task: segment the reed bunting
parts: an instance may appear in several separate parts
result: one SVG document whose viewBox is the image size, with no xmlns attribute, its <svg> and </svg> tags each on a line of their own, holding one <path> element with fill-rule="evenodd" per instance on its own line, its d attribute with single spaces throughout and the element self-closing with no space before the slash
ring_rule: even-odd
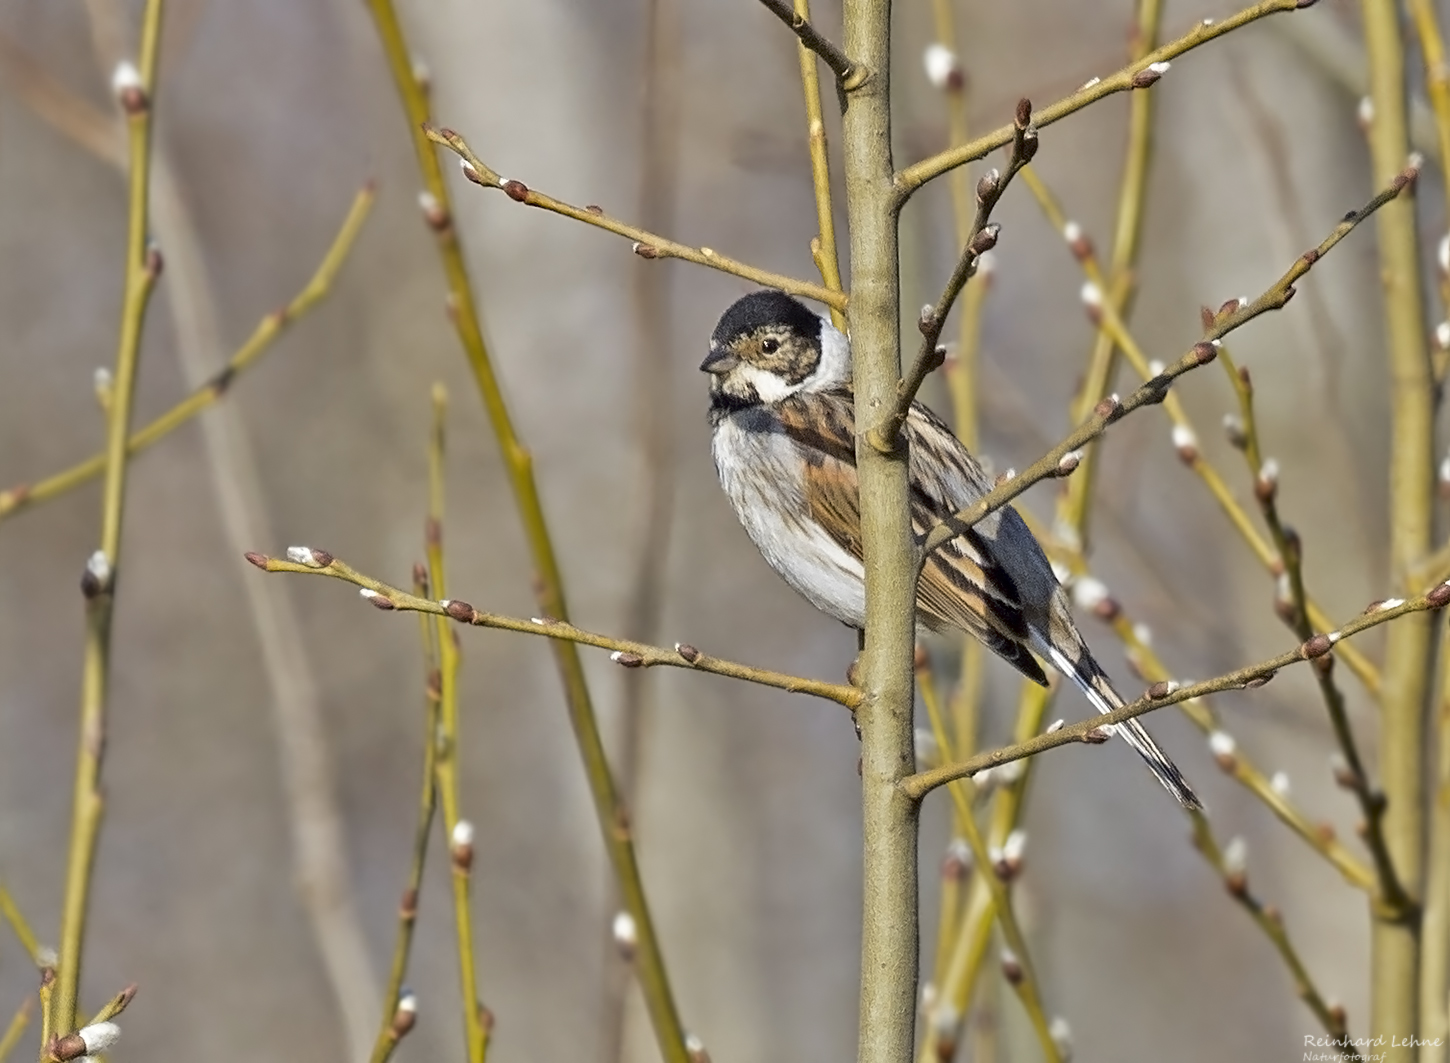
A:
<svg viewBox="0 0 1450 1063">
<path fill-rule="evenodd" d="M 771 566 L 818 609 L 859 631 L 865 624 L 865 596 L 855 451 L 856 434 L 848 338 L 828 322 L 785 293 L 764 289 L 739 299 L 720 318 L 701 369 L 710 375 L 712 450 L 720 481 L 744 527 Z M 967 631 L 1033 681 L 1048 685 L 1036 652 L 1079 687 L 1101 714 L 1125 704 L 1088 649 L 1070 614 L 1069 602 L 1038 542 L 1013 507 L 1006 505 L 933 553 L 924 565 L 917 588 L 917 628 Z M 993 483 L 951 430 L 925 406 L 914 402 L 903 430 L 909 443 L 913 527 L 918 537 L 989 491 Z M 1190 810 L 1202 807 L 1190 786 L 1136 719 L 1117 727 L 1168 791 Z"/>
</svg>

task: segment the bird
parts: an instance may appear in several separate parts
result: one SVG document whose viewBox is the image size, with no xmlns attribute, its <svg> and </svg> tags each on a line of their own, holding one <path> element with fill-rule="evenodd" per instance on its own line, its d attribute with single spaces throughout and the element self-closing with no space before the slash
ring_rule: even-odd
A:
<svg viewBox="0 0 1450 1063">
<path fill-rule="evenodd" d="M 816 608 L 859 632 L 865 628 L 865 588 L 856 458 L 856 430 L 849 337 L 786 292 L 767 288 L 739 298 L 720 317 L 700 369 L 709 376 L 711 449 L 719 480 L 742 525 L 769 565 Z M 1072 618 L 1069 599 L 1038 542 L 1014 507 L 1003 506 L 932 553 L 921 568 L 916 601 L 917 631 L 966 631 L 1036 684 L 1049 685 L 1038 655 L 1079 688 L 1098 712 L 1106 714 L 1126 704 L 1093 656 Z M 945 423 L 920 402 L 913 402 L 902 429 L 908 444 L 912 528 L 918 542 L 941 521 L 975 502 L 994 487 L 991 478 Z M 1116 727 L 1164 787 L 1188 810 L 1202 805 L 1181 772 L 1135 718 Z"/>
</svg>

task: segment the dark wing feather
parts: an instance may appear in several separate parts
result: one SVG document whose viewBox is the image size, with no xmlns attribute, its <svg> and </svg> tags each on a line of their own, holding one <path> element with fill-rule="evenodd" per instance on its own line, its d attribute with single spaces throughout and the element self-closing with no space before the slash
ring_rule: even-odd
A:
<svg viewBox="0 0 1450 1063">
<path fill-rule="evenodd" d="M 934 629 L 953 628 L 967 631 L 1033 681 L 1046 686 L 1046 674 L 1028 649 L 1030 634 L 1014 579 L 991 559 L 991 548 L 974 530 L 935 551 L 924 566 L 918 586 L 917 606 L 923 622 Z M 855 461 L 853 397 L 845 391 L 798 394 L 776 406 L 781 430 L 799 446 L 805 459 L 805 493 L 811 515 L 839 546 L 860 560 L 863 555 L 860 532 L 859 491 Z M 940 421 L 918 404 L 906 423 L 913 454 L 925 460 L 913 459 L 911 509 L 914 532 L 920 537 L 941 520 L 990 488 L 981 470 Z"/>
</svg>

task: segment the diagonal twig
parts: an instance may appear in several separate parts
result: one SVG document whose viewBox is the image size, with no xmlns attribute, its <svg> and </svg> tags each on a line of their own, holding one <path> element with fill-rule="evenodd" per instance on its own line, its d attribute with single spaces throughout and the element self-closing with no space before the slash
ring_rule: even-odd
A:
<svg viewBox="0 0 1450 1063">
<path fill-rule="evenodd" d="M 1037 132 L 1033 125 L 1030 101 L 1024 98 L 1018 102 L 1014 118 L 1012 150 L 1005 174 L 991 169 L 977 184 L 977 209 L 970 233 L 957 264 L 937 302 L 924 310 L 919 320 L 922 342 L 919 353 L 907 375 L 899 382 L 897 399 L 891 411 L 880 425 L 867 432 L 867 440 L 882 453 L 892 453 L 915 398 L 927 376 L 944 363 L 946 352 L 938 343 L 948 316 L 964 286 L 976 273 L 982 256 L 996 244 L 999 226 L 989 220 L 1012 178 L 1035 156 L 1039 144 Z"/>
<path fill-rule="evenodd" d="M 1332 631 L 1318 634 L 1291 650 L 1207 681 L 1181 686 L 1171 682 L 1155 683 L 1145 695 L 1114 712 L 1042 733 L 1012 746 L 983 753 L 964 762 L 921 772 L 904 779 L 900 785 L 905 795 L 918 800 L 935 787 L 1072 742 L 1094 742 L 1093 732 L 1181 702 L 1225 691 L 1249 689 L 1263 685 L 1284 667 L 1324 656 L 1341 640 L 1409 614 L 1441 609 L 1450 601 L 1450 582 L 1445 582 L 1412 599 L 1390 599 L 1372 604 L 1365 612 Z"/>
<path fill-rule="evenodd" d="M 1217 355 L 1217 341 L 1263 314 L 1282 308 L 1294 295 L 1294 283 L 1359 224 L 1413 183 L 1419 169 L 1412 165 L 1396 175 L 1389 185 L 1359 210 L 1350 212 L 1318 246 L 1307 251 L 1272 285 L 1254 301 L 1228 306 L 1215 318 L 1202 339 L 1187 353 L 1121 401 L 1114 396 L 1099 403 L 1092 417 L 1024 471 L 993 489 L 972 505 L 938 523 L 923 539 L 920 555 L 922 559 L 1040 481 L 1068 474 L 1077 466 L 1070 455 L 1104 433 L 1108 426 L 1137 409 L 1162 402 L 1175 378 L 1212 361 Z"/>
<path fill-rule="evenodd" d="M 799 12 L 783 0 L 761 0 L 762 5 L 780 19 L 799 38 L 801 45 L 818 55 L 834 73 L 842 91 L 850 91 L 861 86 L 870 77 L 869 70 L 863 65 L 855 62 L 840 48 L 823 35 L 809 22 L 808 15 Z"/>
<path fill-rule="evenodd" d="M 522 182 L 502 177 L 479 159 L 459 134 L 451 130 L 430 127 L 424 131 L 429 139 L 454 151 L 461 158 L 463 175 L 477 185 L 503 191 L 511 200 L 550 211 L 633 240 L 635 253 L 645 259 L 677 259 L 712 268 L 819 302 L 836 309 L 845 309 L 847 301 L 846 294 L 816 284 L 758 268 L 723 255 L 708 247 L 690 247 L 609 217 L 598 207 L 577 207 L 530 188 Z"/>
</svg>

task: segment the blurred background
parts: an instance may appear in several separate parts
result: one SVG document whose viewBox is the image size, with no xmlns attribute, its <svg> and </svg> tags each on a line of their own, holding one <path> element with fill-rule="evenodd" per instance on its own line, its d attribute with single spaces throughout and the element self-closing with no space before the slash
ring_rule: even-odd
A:
<svg viewBox="0 0 1450 1063">
<path fill-rule="evenodd" d="M 239 554 L 307 542 L 400 585 L 422 554 L 430 384 L 450 391 L 447 539 L 451 592 L 489 610 L 531 616 L 530 563 L 498 452 L 450 323 L 406 124 L 364 4 L 169 0 L 157 98 L 157 231 L 168 263 L 147 324 L 136 423 L 165 411 L 307 281 L 363 181 L 377 179 L 378 203 L 329 298 L 290 330 L 219 406 L 134 462 L 115 633 L 106 799 L 83 987 L 88 1003 L 140 982 L 116 1058 L 346 1059 L 350 1029 L 310 924 L 292 849 L 299 800 L 341 845 L 353 989 L 381 993 L 409 851 L 421 760 L 422 668 L 415 622 L 364 608 L 342 583 L 261 576 Z M 628 242 L 467 186 L 447 164 L 462 238 L 518 432 L 531 447 L 577 623 L 615 633 L 639 620 L 642 565 L 660 580 L 651 640 L 837 681 L 854 655 L 854 639 L 779 582 L 740 529 L 713 476 L 699 363 L 718 313 L 751 286 L 721 273 L 631 256 Z M 717 1060 L 852 1057 L 856 1039 L 860 844 L 857 739 L 837 705 L 686 672 L 631 675 L 584 651 L 612 752 L 633 773 L 640 858 L 684 1021 Z M 413 49 L 432 77 L 434 111 L 499 172 L 576 204 L 592 203 L 765 267 L 811 279 L 815 224 L 794 38 L 758 4 L 665 0 L 665 66 L 650 63 L 647 1 L 482 3 L 399 3 Z M 1317 1028 L 1276 955 L 1189 843 L 1187 821 L 1124 747 L 1060 749 L 1040 760 L 1025 821 L 1032 841 L 1018 896 L 1050 1012 L 1068 1018 L 1080 1059 L 1288 1059 Z M 1153 91 L 1159 106 L 1134 331 L 1151 357 L 1175 358 L 1199 336 L 1199 306 L 1261 291 L 1373 190 L 1356 112 L 1361 74 L 1355 4 L 1330 0 L 1303 14 L 1271 18 L 1179 60 Z M 121 287 L 126 196 L 106 124 L 83 145 L 84 113 L 114 121 L 109 70 L 135 47 L 139 2 L 8 0 L 0 25 L 0 487 L 40 478 L 98 450 L 104 436 L 91 376 L 113 360 Z M 473 882 L 482 1001 L 498 1016 L 492 1053 L 518 1060 L 658 1058 L 635 993 L 618 1022 L 610 999 L 620 973 L 608 929 L 617 902 L 547 644 L 501 632 L 463 632 L 462 810 L 478 826 Z M 1303 534 L 1310 591 L 1338 618 L 1385 594 L 1386 406 L 1374 237 L 1366 226 L 1316 269 L 1287 311 L 1253 324 L 1230 344 L 1255 377 L 1265 448 L 1282 463 L 1281 511 Z M 68 829 L 83 625 L 77 581 L 98 534 L 99 486 L 93 484 L 0 524 L 0 873 L 46 942 L 55 944 Z M 1202 679 L 1293 645 L 1271 608 L 1274 586 L 1171 447 L 1167 417 L 1152 409 L 1113 428 L 1104 445 L 1092 564 L 1178 674 Z M 983 449 L 999 470 L 1028 463 L 1069 428 L 1066 409 L 1092 343 L 1077 264 L 1019 182 L 996 212 L 1003 229 L 983 326 Z M 1150 724 L 1205 798 L 1220 837 L 1244 836 L 1255 891 L 1275 903 L 1320 988 L 1366 1029 L 1366 902 L 1215 766 L 1199 733 L 1169 709 Z M 956 2 L 974 131 L 1003 125 L 1020 95 L 1045 104 L 1124 64 L 1131 2 Z M 1356 845 L 1352 799 L 1331 782 L 1323 706 L 1303 668 L 1260 691 L 1219 699 L 1227 728 L 1264 768 L 1288 772 L 1297 801 Z M 1109 246 L 1129 100 L 1119 95 L 1044 131 L 1035 166 L 1103 251 Z M 458 1058 L 461 1028 L 447 875 L 440 846 L 428 873 L 411 976 L 421 1011 L 401 1058 Z M 897 3 L 897 162 L 944 147 L 945 108 L 922 71 L 930 5 Z M 949 200 L 941 181 L 913 199 L 904 217 L 903 306 L 932 301 L 955 258 Z M 1247 504 L 1251 485 L 1216 428 L 1234 397 L 1214 368 L 1179 388 L 1213 455 Z M 675 175 L 644 174 L 648 78 L 675 110 Z M 946 796 L 935 794 L 923 823 L 923 962 L 930 963 Z M 33 990 L 34 967 L 0 932 L 0 1012 Z M 993 662 L 986 695 L 987 738 L 1006 739 L 1018 683 Z M 1445 228 L 1440 174 L 1430 167 L 1418 196 L 1427 254 Z M 1127 695 L 1139 691 L 1108 628 L 1085 618 L 1084 632 Z M 1036 1058 L 1015 1000 L 1002 993 L 1003 1057 Z M 1165 40 L 1234 3 L 1167 3 Z M 1341 669 L 1365 753 L 1373 761 L 1373 717 L 1362 689 Z M 281 617 L 287 646 L 265 653 L 256 617 Z M 822 0 L 816 21 L 837 35 L 840 5 Z M 1074 719 L 1090 710 L 1070 691 L 1052 713 Z M 1050 482 L 1021 503 L 1050 516 Z M 924 398 L 945 413 L 946 393 L 934 379 Z"/>
</svg>

